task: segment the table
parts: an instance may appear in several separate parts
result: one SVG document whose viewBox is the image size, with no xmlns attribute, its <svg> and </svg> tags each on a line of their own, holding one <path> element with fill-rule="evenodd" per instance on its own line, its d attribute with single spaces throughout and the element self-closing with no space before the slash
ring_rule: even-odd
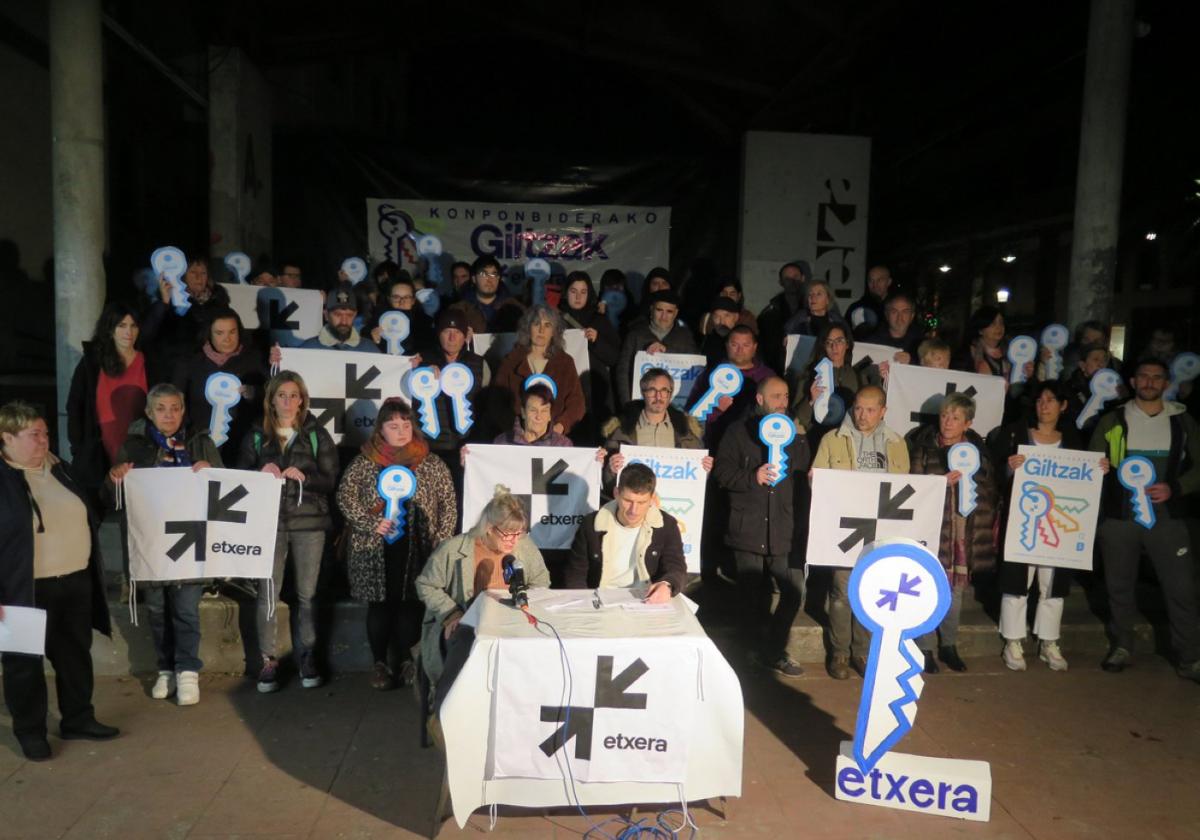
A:
<svg viewBox="0 0 1200 840">
<path fill-rule="evenodd" d="M 574 781 L 573 786 L 564 778 L 500 778 L 493 774 L 498 664 L 502 645 L 512 645 L 526 660 L 532 655 L 546 663 L 542 680 L 559 678 L 562 656 L 558 641 L 539 632 L 521 612 L 502 602 L 503 592 L 490 592 L 476 599 L 463 621 L 477 629 L 470 657 L 443 702 L 440 717 L 446 745 L 447 781 L 455 819 L 461 828 L 476 809 L 494 804 L 534 807 L 588 806 L 694 801 L 741 794 L 744 706 L 738 678 L 695 618 L 693 605 L 684 597 L 674 597 L 669 605 L 656 609 L 610 607 L 594 608 L 592 590 L 534 590 L 530 592 L 531 614 L 555 626 L 567 651 L 587 651 L 602 642 L 612 645 L 630 643 L 645 651 L 695 658 L 697 687 L 686 732 L 686 769 L 682 783 L 637 781 Z M 534 738 L 539 738 L 555 725 L 529 721 Z M 612 593 L 599 592 L 606 603 Z"/>
</svg>

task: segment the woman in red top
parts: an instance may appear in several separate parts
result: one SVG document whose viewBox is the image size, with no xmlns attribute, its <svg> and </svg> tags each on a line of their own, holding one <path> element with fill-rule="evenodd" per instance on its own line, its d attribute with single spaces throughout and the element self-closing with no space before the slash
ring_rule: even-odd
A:
<svg viewBox="0 0 1200 840">
<path fill-rule="evenodd" d="M 144 415 L 147 390 L 158 381 L 147 369 L 147 360 L 138 347 L 140 327 L 133 309 L 125 303 L 112 302 L 107 304 L 97 322 L 92 341 L 83 343 L 83 356 L 74 373 L 67 401 L 68 431 L 78 480 L 95 497 L 125 438 L 130 424 Z"/>
</svg>

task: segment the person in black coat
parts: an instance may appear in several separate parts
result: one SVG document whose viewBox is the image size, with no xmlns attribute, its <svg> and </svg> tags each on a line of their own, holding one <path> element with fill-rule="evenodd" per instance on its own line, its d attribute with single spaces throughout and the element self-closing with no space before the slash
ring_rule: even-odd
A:
<svg viewBox="0 0 1200 840">
<path fill-rule="evenodd" d="M 262 393 L 267 376 L 267 365 L 265 359 L 249 340 L 239 315 L 232 309 L 214 310 L 208 329 L 208 335 L 201 349 L 176 367 L 171 382 L 184 394 L 189 413 L 192 432 L 208 432 L 218 444 L 222 459 L 230 463 L 235 461 L 239 445 L 254 423 L 261 419 Z M 240 383 L 240 401 L 229 409 L 230 423 L 227 429 L 212 429 L 213 403 L 208 399 L 206 387 L 209 377 L 218 372 L 228 373 L 237 377 Z"/>
<path fill-rule="evenodd" d="M 660 509 L 655 502 L 656 479 L 653 471 L 642 463 L 633 463 L 624 468 L 619 477 L 614 500 L 586 517 L 576 532 L 564 575 L 564 586 L 571 589 L 646 586 L 645 600 L 650 603 L 664 603 L 683 590 L 687 572 L 681 534 L 677 520 Z"/>
<path fill-rule="evenodd" d="M 731 424 L 721 441 L 714 461 L 713 479 L 728 494 L 729 520 L 724 543 L 733 551 L 739 588 L 746 602 L 746 615 L 756 618 L 763 610 L 767 574 L 774 580 L 780 591 L 779 605 L 770 617 L 766 647 L 761 653 L 759 663 L 786 677 L 799 677 L 804 671 L 785 651 L 790 628 L 801 607 L 803 595 L 803 571 L 789 564 L 793 541 L 797 482 L 804 483 L 812 457 L 803 430 L 796 427 L 794 440 L 786 446 L 787 475 L 776 483 L 778 470 L 768 462 L 768 447 L 759 440 L 758 426 L 764 415 L 788 412 L 788 384 L 780 377 L 770 377 L 760 382 L 756 396 L 756 409 L 740 422 Z"/>
<path fill-rule="evenodd" d="M 567 277 L 567 283 L 559 305 L 566 329 L 582 329 L 588 342 L 589 371 L 581 378 L 588 413 L 577 428 L 579 434 L 594 438 L 600 421 L 612 415 L 612 383 L 609 370 L 618 362 L 621 346 L 620 337 L 608 318 L 599 310 L 599 302 L 590 277 L 585 271 L 573 271 Z"/>
<path fill-rule="evenodd" d="M 207 336 L 209 323 L 215 313 L 228 309 L 230 305 L 229 293 L 212 279 L 206 258 L 194 256 L 188 258 L 188 266 L 183 278 L 187 308 L 182 312 L 177 312 L 171 301 L 171 287 L 164 279 L 160 279 L 160 297 L 151 308 L 149 316 L 154 323 L 161 325 L 154 335 L 148 335 L 148 345 L 161 360 L 163 370 L 169 372 L 201 346 Z"/>
<path fill-rule="evenodd" d="M 92 699 L 94 680 L 90 649 L 93 628 L 111 637 L 111 624 L 104 592 L 97 520 L 80 485 L 72 478 L 67 464 L 50 453 L 46 421 L 28 404 L 13 402 L 0 408 L 0 558 L 0 621 L 6 608 L 27 607 L 46 610 L 45 652 L 54 667 L 63 739 L 107 740 L 120 732 L 96 721 Z M 43 761 L 51 756 L 47 735 L 48 696 L 42 656 L 5 652 L 2 657 L 4 695 L 13 723 L 14 733 L 26 759 Z"/>
</svg>

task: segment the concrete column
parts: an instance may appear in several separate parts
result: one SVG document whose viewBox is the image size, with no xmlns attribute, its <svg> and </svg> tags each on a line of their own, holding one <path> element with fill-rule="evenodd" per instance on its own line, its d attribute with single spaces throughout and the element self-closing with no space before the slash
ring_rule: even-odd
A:
<svg viewBox="0 0 1200 840">
<path fill-rule="evenodd" d="M 1122 184 L 1127 99 L 1134 18 L 1134 0 L 1091 0 L 1081 125 L 1076 198 L 1068 300 L 1068 323 L 1073 326 L 1086 319 L 1110 320 L 1116 269 Z"/>
<path fill-rule="evenodd" d="M 104 301 L 105 281 L 102 259 L 106 238 L 101 10 L 99 0 L 51 0 L 49 7 L 49 35 L 56 344 L 56 360 L 60 451 L 66 452 L 66 403 L 71 377 L 81 355 L 81 342 L 89 338 Z"/>
</svg>

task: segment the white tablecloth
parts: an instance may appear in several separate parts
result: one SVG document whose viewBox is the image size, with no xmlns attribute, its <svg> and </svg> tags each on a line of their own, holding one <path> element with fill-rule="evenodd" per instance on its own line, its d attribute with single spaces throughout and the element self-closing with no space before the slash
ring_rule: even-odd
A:
<svg viewBox="0 0 1200 840">
<path fill-rule="evenodd" d="M 685 599 L 673 598 L 669 609 L 593 608 L 591 591 L 531 591 L 531 612 L 554 625 L 568 648 L 576 640 L 661 638 L 693 649 L 701 662 L 699 699 L 695 707 L 688 746 L 686 781 L 682 784 L 637 782 L 569 783 L 564 779 L 487 778 L 488 747 L 493 723 L 492 706 L 499 641 L 521 639 L 544 650 L 547 671 L 558 673 L 561 664 L 558 642 L 539 633 L 520 612 L 499 602 L 499 592 L 478 598 L 463 621 L 476 627 L 477 637 L 468 660 L 443 703 L 440 716 L 446 744 L 448 781 L 455 818 L 461 828 L 474 810 L 494 803 L 538 808 L 574 805 L 590 806 L 691 801 L 741 794 L 744 704 L 737 677 L 701 627 Z"/>
</svg>

